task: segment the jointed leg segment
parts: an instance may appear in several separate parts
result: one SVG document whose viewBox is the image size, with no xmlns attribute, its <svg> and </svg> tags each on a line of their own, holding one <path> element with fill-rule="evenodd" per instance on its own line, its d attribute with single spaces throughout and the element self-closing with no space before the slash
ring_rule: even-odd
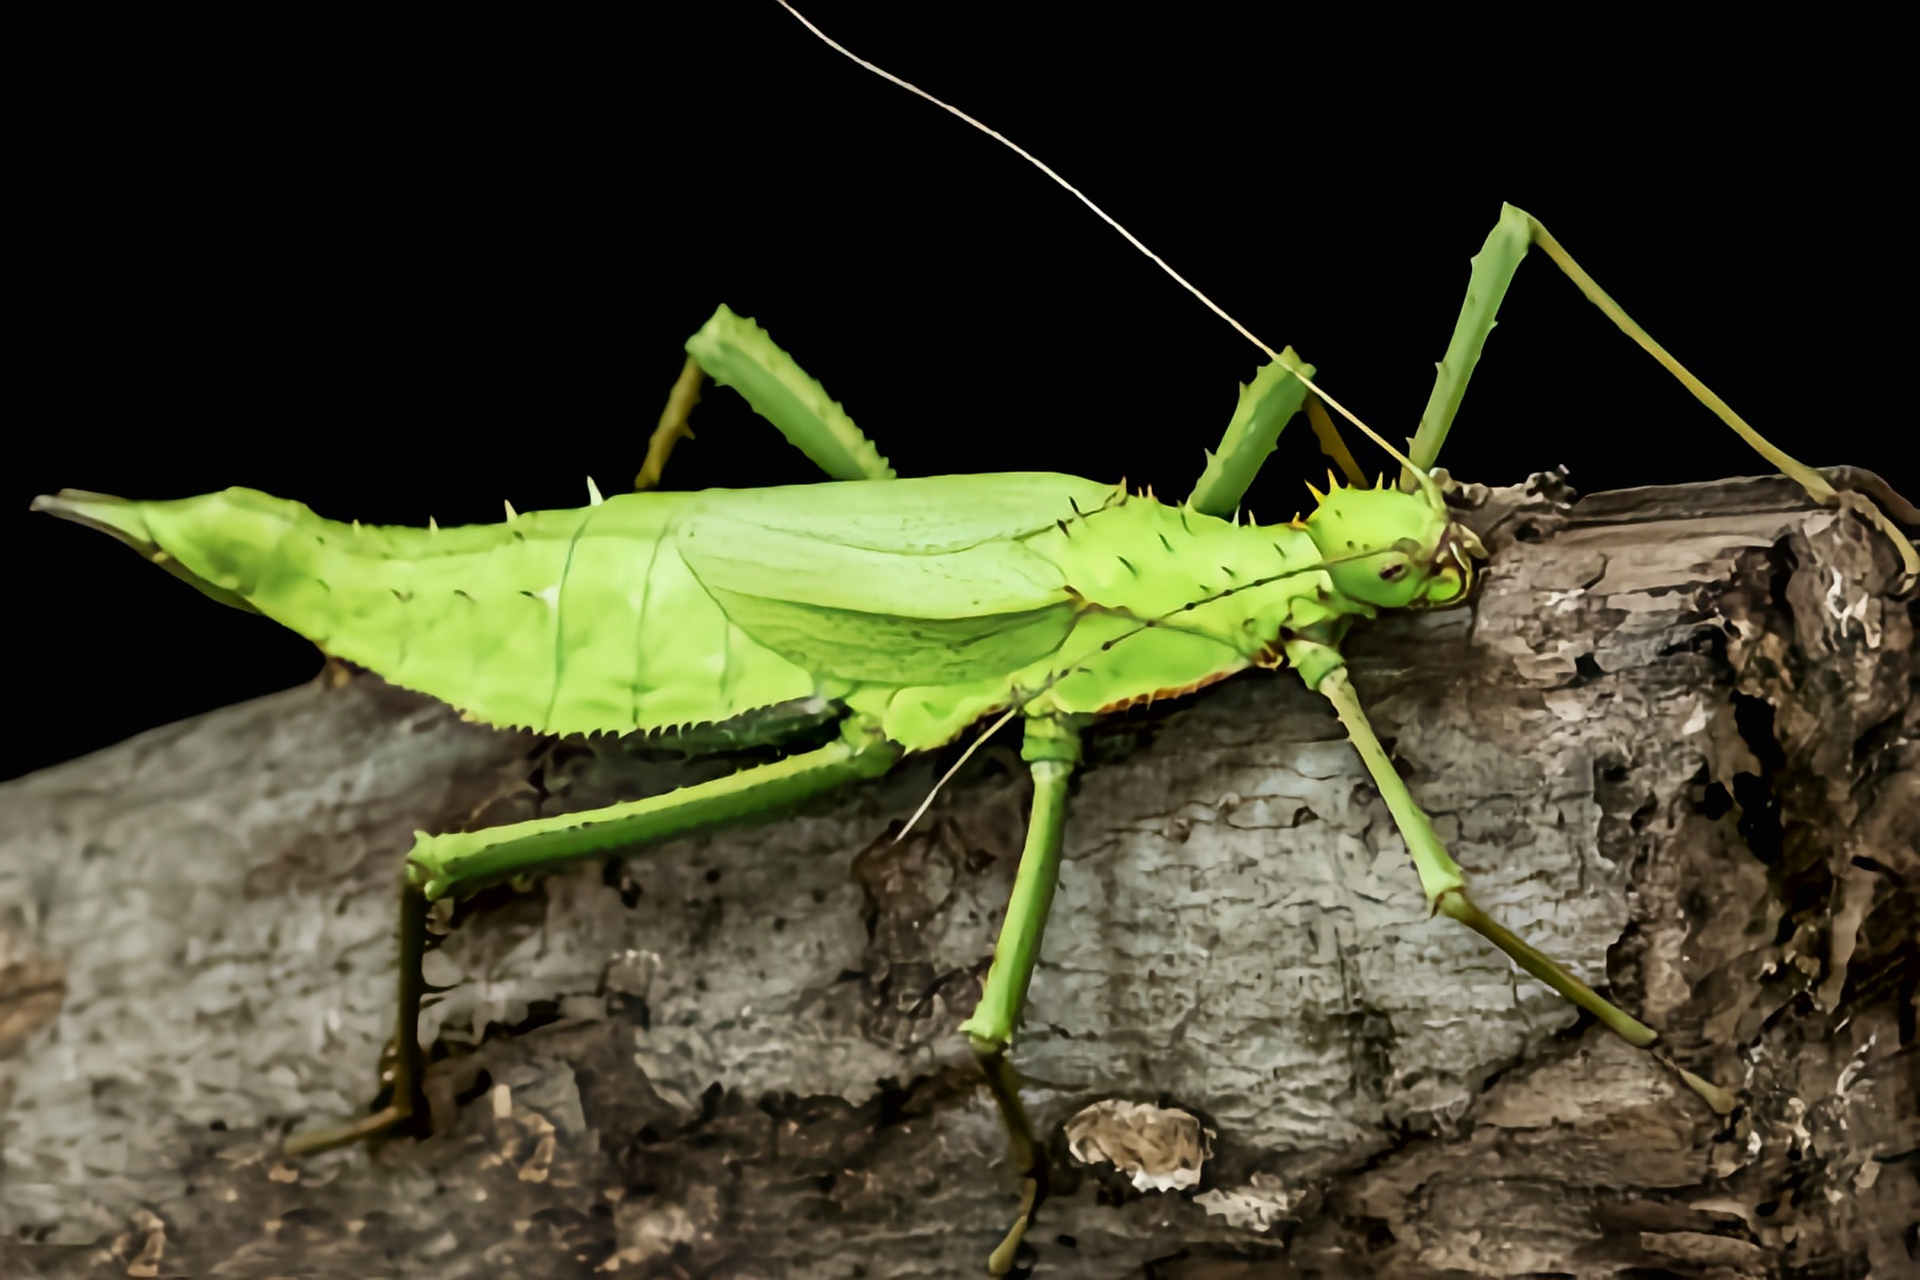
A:
<svg viewBox="0 0 1920 1280">
<path fill-rule="evenodd" d="M 1314 367 L 1304 364 L 1290 347 L 1282 350 L 1280 360 L 1261 367 L 1251 384 L 1242 387 L 1236 409 L 1217 451 L 1208 453 L 1206 468 L 1186 503 L 1192 510 L 1222 518 L 1231 518 L 1267 457 L 1271 454 L 1286 423 L 1303 408 L 1323 453 L 1338 466 L 1350 484 L 1365 485 L 1365 476 L 1321 403 L 1285 365 L 1298 366 L 1307 378 L 1315 377 Z"/>
<path fill-rule="evenodd" d="M 666 840 L 707 833 L 729 824 L 761 817 L 781 807 L 887 771 L 899 757 L 898 748 L 876 736 L 862 742 L 863 726 L 849 723 L 842 738 L 820 748 L 653 797 L 477 831 L 418 836 L 408 860 L 410 874 L 431 901 L 450 895 L 462 896 L 521 875 L 549 871 L 566 862 Z"/>
<path fill-rule="evenodd" d="M 1263 462 L 1272 453 L 1282 428 L 1302 407 L 1307 387 L 1277 361 L 1263 366 L 1250 384 L 1242 386 L 1236 408 L 1217 451 L 1208 453 L 1206 467 L 1186 503 L 1192 510 L 1222 518 L 1231 518 Z M 1299 365 L 1311 379 L 1314 368 L 1303 363 L 1289 346 L 1282 351 L 1282 359 Z"/>
<path fill-rule="evenodd" d="M 421 965 L 426 949 L 428 904 L 419 887 L 404 879 L 400 890 L 397 1017 L 394 1034 L 386 1053 L 391 1065 L 383 1074 L 391 1095 L 385 1107 L 356 1121 L 289 1136 L 282 1147 L 288 1157 L 297 1158 L 354 1143 L 401 1127 L 417 1113 L 424 1062 L 418 1036 L 418 1013 L 426 989 Z"/>
<path fill-rule="evenodd" d="M 1366 474 L 1354 458 L 1318 396 L 1308 395 L 1305 402 L 1305 412 L 1322 452 L 1339 467 L 1350 485 L 1363 488 L 1367 483 Z"/>
<path fill-rule="evenodd" d="M 898 749 L 859 721 L 849 721 L 840 739 L 821 748 L 653 797 L 587 811 L 529 820 L 476 832 L 417 836 L 401 897 L 399 977 L 390 1102 L 384 1109 L 351 1123 L 292 1136 L 283 1148 L 291 1157 L 310 1154 L 393 1130 L 415 1114 L 422 1075 L 417 1019 L 425 987 L 421 972 L 428 903 L 449 895 L 462 896 L 519 875 L 550 870 L 565 862 L 705 833 L 885 772 L 899 757 Z"/>
<path fill-rule="evenodd" d="M 675 445 L 682 439 L 691 439 L 690 416 L 699 399 L 706 375 L 696 358 L 689 356 L 669 395 L 668 401 L 650 438 L 647 453 L 633 486 L 636 491 L 652 488 L 659 484 L 667 461 Z"/>
<path fill-rule="evenodd" d="M 689 417 L 706 376 L 739 392 L 753 408 L 834 480 L 873 480 L 894 478 L 894 471 L 836 401 L 756 324 L 723 305 L 687 343 L 688 358 L 649 443 L 648 454 L 633 486 L 640 491 L 658 485 L 669 453 L 681 438 L 690 438 Z"/>
<path fill-rule="evenodd" d="M 1032 772 L 1034 795 L 1023 852 L 985 986 L 976 1011 L 960 1028 L 968 1036 L 1007 1129 L 1011 1162 L 1021 1181 L 1021 1203 L 1014 1225 L 990 1257 L 990 1274 L 1006 1275 L 1049 1185 L 1046 1146 L 1037 1140 L 1018 1094 L 1018 1076 L 1005 1057 L 1018 1024 L 1039 951 L 1059 871 L 1069 779 L 1080 754 L 1078 727 L 1068 720 L 1029 718 L 1022 753 Z"/>
<path fill-rule="evenodd" d="M 1500 219 L 1473 261 L 1468 290 L 1409 453 L 1415 465 L 1430 469 L 1440 452 L 1513 276 L 1530 247 L 1538 247 L 1616 327 L 1672 374 L 1682 385 L 1776 469 L 1798 483 L 1816 503 L 1829 506 L 1844 504 L 1858 511 L 1891 539 L 1900 555 L 1908 584 L 1920 578 L 1920 552 L 1869 498 L 1858 494 L 1844 500 L 1824 475 L 1773 445 L 1640 327 L 1589 276 L 1535 217 L 1511 205 L 1503 205 Z"/>
<path fill-rule="evenodd" d="M 1659 1037 L 1655 1031 L 1612 1004 L 1554 960 L 1537 950 L 1478 907 L 1468 895 L 1465 875 L 1438 838 L 1427 815 L 1416 804 L 1371 727 L 1342 665 L 1325 666 L 1331 653 L 1321 646 L 1299 641 L 1287 650 L 1295 666 L 1320 673 L 1314 687 L 1329 700 L 1395 821 L 1419 875 L 1431 909 L 1470 927 L 1505 953 L 1514 963 L 1587 1012 L 1635 1047 L 1651 1049 Z M 1669 1063 L 1718 1114 L 1728 1114 L 1737 1103 L 1732 1095 L 1691 1072 Z"/>
</svg>

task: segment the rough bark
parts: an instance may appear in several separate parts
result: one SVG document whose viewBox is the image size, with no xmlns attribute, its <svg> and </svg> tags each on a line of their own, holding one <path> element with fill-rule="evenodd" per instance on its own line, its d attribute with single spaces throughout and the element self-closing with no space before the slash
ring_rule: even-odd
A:
<svg viewBox="0 0 1920 1280">
<path fill-rule="evenodd" d="M 1916 1254 L 1915 905 L 1920 883 L 1920 758 L 1911 607 L 1885 596 L 1892 560 L 1854 518 L 1809 510 L 1779 481 L 1743 481 L 1556 501 L 1551 483 L 1487 502 L 1495 567 L 1475 609 L 1380 623 L 1350 647 L 1358 687 L 1485 906 L 1657 1026 L 1676 1059 L 1747 1094 L 1743 1111 L 1719 1121 L 1655 1061 L 1614 1041 L 1457 925 L 1429 919 L 1391 823 L 1326 709 L 1289 677 L 1252 677 L 1106 725 L 1077 784 L 1062 884 L 1017 1059 L 1056 1151 L 1058 1185 L 1032 1241 L 1041 1276 L 1904 1275 Z M 364 1106 L 389 1018 L 393 873 L 411 832 L 586 806 L 726 768 L 485 731 L 435 704 L 365 678 L 313 685 L 178 724 L 0 788 L 0 1097 L 5 1107 L 0 1272 L 52 1276 L 975 1276 L 1014 1204 L 995 1117 L 954 1029 L 974 1001 L 1024 820 L 1021 770 L 987 751 L 903 843 L 884 841 L 946 761 L 921 761 L 791 818 L 564 874 L 469 904 L 428 974 L 453 987 L 429 1014 L 436 1135 L 286 1164 L 274 1152 L 284 1130 Z"/>
</svg>

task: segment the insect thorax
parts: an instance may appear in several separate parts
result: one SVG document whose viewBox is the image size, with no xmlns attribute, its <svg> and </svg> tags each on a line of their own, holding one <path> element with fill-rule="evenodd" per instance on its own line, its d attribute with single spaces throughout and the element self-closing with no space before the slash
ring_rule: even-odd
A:
<svg viewBox="0 0 1920 1280">
<path fill-rule="evenodd" d="M 1017 671 L 962 685 L 902 690 L 885 700 L 888 734 L 912 747 L 948 739 L 977 717 L 1018 702 L 1031 712 L 1099 713 L 1189 692 L 1254 665 L 1273 665 L 1284 633 L 1346 614 L 1371 611 L 1339 596 L 1319 564 L 1319 552 L 1304 529 L 1239 525 L 1139 496 L 1128 496 L 1024 538 L 1024 545 L 1053 564 L 1080 607 L 1073 627 L 1056 650 Z"/>
</svg>

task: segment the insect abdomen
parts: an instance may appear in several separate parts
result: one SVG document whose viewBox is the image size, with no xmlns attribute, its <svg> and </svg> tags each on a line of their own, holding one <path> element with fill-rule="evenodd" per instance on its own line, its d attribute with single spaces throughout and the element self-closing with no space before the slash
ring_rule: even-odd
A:
<svg viewBox="0 0 1920 1280">
<path fill-rule="evenodd" d="M 668 530 L 696 494 L 632 494 L 582 509 L 525 513 L 502 524 L 430 529 L 346 525 L 318 517 L 305 506 L 241 488 L 172 502 L 141 503 L 65 494 L 42 507 L 108 530 L 222 598 L 249 605 L 339 656 L 401 685 L 435 696 L 485 721 L 555 733 L 636 731 L 727 719 L 754 709 L 814 694 L 810 675 L 756 644 L 731 625 L 673 552 Z"/>
</svg>

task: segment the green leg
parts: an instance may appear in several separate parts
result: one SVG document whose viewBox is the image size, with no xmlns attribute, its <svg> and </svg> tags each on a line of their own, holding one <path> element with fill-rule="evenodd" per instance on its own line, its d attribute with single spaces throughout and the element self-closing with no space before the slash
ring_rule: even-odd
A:
<svg viewBox="0 0 1920 1280">
<path fill-rule="evenodd" d="M 1468 291 L 1409 453 L 1415 465 L 1431 469 L 1447 436 L 1515 271 L 1530 248 L 1537 246 L 1628 337 L 1664 367 L 1725 424 L 1781 473 L 1798 482 L 1812 499 L 1823 505 L 1841 505 L 1843 499 L 1824 475 L 1774 446 L 1644 331 L 1597 284 L 1533 216 L 1511 205 L 1503 205 L 1499 221 L 1472 262 Z M 1858 511 L 1893 540 L 1910 581 L 1920 574 L 1920 553 L 1869 499 L 1857 494 L 1843 503 Z"/>
<path fill-rule="evenodd" d="M 1186 504 L 1193 510 L 1221 518 L 1232 518 L 1259 469 L 1274 448 L 1284 426 L 1302 407 L 1307 388 L 1276 361 L 1261 367 L 1251 384 L 1241 386 L 1238 403 L 1217 452 L 1208 451 L 1206 466 Z M 1310 379 L 1315 376 L 1315 367 L 1302 363 L 1291 347 L 1282 350 L 1282 359 L 1299 365 Z"/>
<path fill-rule="evenodd" d="M 420 832 L 408 860 L 408 874 L 430 903 L 448 895 L 462 896 L 521 875 L 543 873 L 569 861 L 602 856 L 623 848 L 710 832 L 729 824 L 761 817 L 770 811 L 887 771 L 899 757 L 898 749 L 854 722 L 841 739 L 818 749 L 657 796 L 576 813 L 534 819 L 481 831 L 431 836 Z"/>
<path fill-rule="evenodd" d="M 1068 720 L 1028 719 L 1022 755 L 1029 763 L 1034 783 L 1034 798 L 1022 856 L 982 997 L 972 1016 L 962 1025 L 998 1107 L 1009 1138 L 1010 1159 L 1021 1180 L 1021 1204 L 1014 1224 L 989 1259 L 989 1271 L 997 1277 L 1011 1270 L 1018 1247 L 1048 1191 L 1048 1161 L 1045 1145 L 1036 1139 L 1018 1093 L 1018 1076 L 1005 1057 L 1018 1024 L 1035 965 L 1058 876 L 1068 783 L 1080 752 L 1078 728 Z"/>
<path fill-rule="evenodd" d="M 1367 485 L 1366 475 L 1352 455 L 1319 397 L 1310 395 L 1306 398 L 1305 412 L 1322 452 L 1341 469 L 1349 484 L 1356 487 L 1363 487 Z"/>
<path fill-rule="evenodd" d="M 1593 1016 L 1636 1048 L 1653 1048 L 1658 1034 L 1609 1002 L 1552 959 L 1538 951 L 1479 908 L 1468 896 L 1464 873 L 1439 840 L 1428 818 L 1415 802 L 1372 729 L 1342 665 L 1333 665 L 1326 646 L 1298 641 L 1288 645 L 1288 657 L 1331 704 L 1388 807 L 1411 855 L 1431 909 L 1468 926 L 1506 953 L 1514 963 Z M 1737 1103 L 1730 1093 L 1671 1063 L 1687 1083 L 1720 1114 L 1728 1114 Z"/>
<path fill-rule="evenodd" d="M 1260 367 L 1252 384 L 1241 386 L 1239 401 L 1217 452 L 1207 452 L 1207 465 L 1186 504 L 1194 510 L 1222 518 L 1231 518 L 1288 421 L 1303 408 L 1322 452 L 1338 466 L 1350 485 L 1366 485 L 1366 478 L 1319 399 L 1307 393 L 1305 385 L 1276 361 Z M 1280 360 L 1296 364 L 1309 379 L 1315 377 L 1314 367 L 1301 362 L 1291 347 L 1283 349 Z"/>
<path fill-rule="evenodd" d="M 347 1144 L 396 1128 L 414 1113 L 419 1091 L 418 1011 L 425 987 L 420 972 L 427 904 L 449 895 L 462 896 L 513 877 L 552 870 L 562 863 L 671 839 L 702 834 L 885 772 L 898 758 L 898 748 L 852 721 L 841 739 L 822 748 L 655 797 L 474 832 L 431 836 L 419 832 L 409 857 L 401 907 L 401 952 L 391 1104 L 360 1121 L 294 1136 L 284 1145 L 288 1156 L 300 1156 Z"/>
<path fill-rule="evenodd" d="M 1529 217 L 1512 206 L 1503 205 L 1500 219 L 1477 255 L 1470 260 L 1471 273 L 1467 293 L 1444 355 L 1436 371 L 1436 382 L 1408 452 L 1418 467 L 1431 469 L 1438 457 L 1495 322 L 1497 311 L 1530 244 Z"/>
<path fill-rule="evenodd" d="M 754 322 L 722 306 L 686 344 L 689 357 L 651 439 L 645 463 L 635 481 L 635 489 L 646 489 L 658 483 L 668 455 L 679 439 L 689 437 L 688 420 L 704 376 L 738 391 L 758 414 L 773 423 L 781 433 L 832 478 L 842 480 L 893 479 L 894 471 L 836 401 Z"/>
<path fill-rule="evenodd" d="M 417 1029 L 419 1006 L 426 987 L 421 971 L 426 942 L 427 902 L 419 888 L 403 878 L 400 894 L 397 1016 L 394 1035 L 388 1046 L 381 1081 L 390 1095 L 385 1107 L 354 1122 L 289 1136 L 282 1147 L 288 1158 L 299 1158 L 400 1128 L 418 1112 L 423 1064 Z"/>
<path fill-rule="evenodd" d="M 682 439 L 691 439 L 690 416 L 699 399 L 706 375 L 696 359 L 689 355 L 669 395 L 668 401 L 650 438 L 647 453 L 633 486 L 636 492 L 657 487 L 661 480 L 666 463 L 675 445 Z"/>
</svg>

